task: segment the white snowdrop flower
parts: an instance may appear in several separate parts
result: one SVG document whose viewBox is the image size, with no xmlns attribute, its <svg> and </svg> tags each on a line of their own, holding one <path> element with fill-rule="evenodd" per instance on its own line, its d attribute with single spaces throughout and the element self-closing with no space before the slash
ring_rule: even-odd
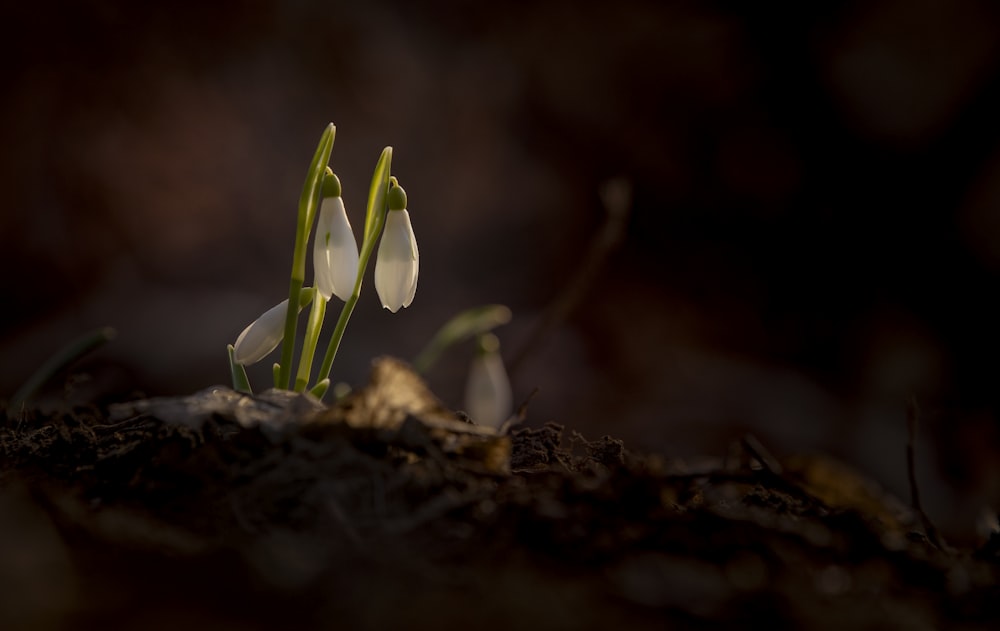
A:
<svg viewBox="0 0 1000 631">
<path fill-rule="evenodd" d="M 499 352 L 499 341 L 493 333 L 481 336 L 476 356 L 471 365 L 465 390 L 465 410 L 476 424 L 499 429 L 512 413 L 512 391 L 508 376 Z"/>
<path fill-rule="evenodd" d="M 244 365 L 251 365 L 261 360 L 276 348 L 283 338 L 288 298 L 277 305 L 269 309 L 243 330 L 237 339 L 234 346 L 234 362 Z"/>
<path fill-rule="evenodd" d="M 409 307 L 414 297 L 417 285 L 419 266 L 419 255 L 417 245 L 406 206 L 407 201 L 405 191 L 394 183 L 388 191 L 388 211 L 377 255 L 375 270 L 375 286 L 383 307 L 394 313 L 402 307 Z"/>
<path fill-rule="evenodd" d="M 317 291 L 328 301 L 333 294 L 346 302 L 353 293 L 358 271 L 359 252 L 340 192 L 340 183 L 336 175 L 329 174 L 324 182 L 324 197 L 321 203 L 314 243 L 314 263 L 315 284 Z"/>
</svg>

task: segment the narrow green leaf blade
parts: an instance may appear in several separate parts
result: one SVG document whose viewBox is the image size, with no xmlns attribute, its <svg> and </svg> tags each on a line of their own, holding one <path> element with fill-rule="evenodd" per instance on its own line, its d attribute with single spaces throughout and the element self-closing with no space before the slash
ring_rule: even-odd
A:
<svg viewBox="0 0 1000 631">
<path fill-rule="evenodd" d="M 367 205 L 364 232 L 363 247 L 367 246 L 371 240 L 377 238 L 385 220 L 386 208 L 392 157 L 393 150 L 391 146 L 387 146 L 383 150 L 376 165 L 370 187 Z"/>
<path fill-rule="evenodd" d="M 511 310 L 504 305 L 493 304 L 472 308 L 459 313 L 441 327 L 431 340 L 414 360 L 414 369 L 419 373 L 424 373 L 430 368 L 444 350 L 453 345 L 475 336 L 480 335 L 509 322 L 512 316 Z"/>
</svg>

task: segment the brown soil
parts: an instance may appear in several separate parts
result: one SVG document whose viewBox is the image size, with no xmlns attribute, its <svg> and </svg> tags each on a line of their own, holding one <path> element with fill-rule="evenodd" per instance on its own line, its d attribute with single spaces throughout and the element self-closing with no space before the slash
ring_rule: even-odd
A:
<svg viewBox="0 0 1000 631">
<path fill-rule="evenodd" d="M 381 359 L 368 386 L 328 409 L 307 398 L 274 391 L 253 399 L 218 387 L 187 398 L 142 400 L 101 409 L 87 407 L 48 414 L 32 411 L 0 418 L 0 629 L 91 628 L 165 629 L 350 628 L 721 628 L 766 625 L 779 628 L 862 629 L 996 628 L 1000 623 L 1000 537 L 972 552 L 929 542 L 915 514 L 842 465 L 824 458 L 774 460 L 751 436 L 738 441 L 728 458 L 692 466 L 633 453 L 612 437 L 588 440 L 556 424 L 494 432 L 463 422 L 440 405 L 404 364 Z"/>
</svg>

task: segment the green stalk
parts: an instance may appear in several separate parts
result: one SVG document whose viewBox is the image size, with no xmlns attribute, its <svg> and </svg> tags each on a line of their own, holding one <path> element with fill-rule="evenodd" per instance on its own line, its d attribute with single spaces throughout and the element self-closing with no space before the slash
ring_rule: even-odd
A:
<svg viewBox="0 0 1000 631">
<path fill-rule="evenodd" d="M 294 388 L 296 392 L 304 392 L 310 377 L 314 355 L 320 332 L 325 316 L 327 301 L 317 292 L 308 320 Z"/>
<path fill-rule="evenodd" d="M 309 236 L 320 200 L 321 186 L 335 139 L 336 128 L 331 122 L 324 131 L 309 168 L 299 203 L 293 261 L 289 290 L 289 306 L 286 317 L 280 364 L 275 388 L 289 389 L 295 341 L 297 320 L 297 311 L 295 306 L 299 304 L 299 295 L 304 283 L 307 248 Z"/>
<path fill-rule="evenodd" d="M 385 147 L 376 165 L 369 191 L 366 213 L 363 242 L 359 258 L 358 271 L 353 293 L 344 304 L 327 348 L 319 374 L 319 381 L 328 380 L 330 372 L 348 323 L 358 300 L 367 266 L 382 230 L 384 226 L 387 209 L 387 193 L 389 188 L 392 153 L 392 146 Z"/>
<path fill-rule="evenodd" d="M 360 282 L 356 282 L 355 290 L 343 306 L 327 349 L 319 373 L 320 380 L 328 379 L 331 371 L 333 362 L 339 349 L 340 343 L 346 330 L 347 325 L 359 297 L 360 287 Z"/>
</svg>

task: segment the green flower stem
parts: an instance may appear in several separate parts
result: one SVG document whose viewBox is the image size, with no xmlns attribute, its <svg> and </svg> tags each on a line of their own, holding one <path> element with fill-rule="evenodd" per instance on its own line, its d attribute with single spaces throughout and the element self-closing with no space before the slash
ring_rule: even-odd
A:
<svg viewBox="0 0 1000 631">
<path fill-rule="evenodd" d="M 384 224 L 387 210 L 387 194 L 389 189 L 392 154 L 392 147 L 385 147 L 376 165 L 369 191 L 366 213 L 363 241 L 359 259 L 358 270 L 353 293 L 344 304 L 327 348 L 319 374 L 319 381 L 328 380 L 337 353 L 348 323 L 358 300 L 369 260 L 374 251 Z"/>
<path fill-rule="evenodd" d="M 295 306 L 299 304 L 299 295 L 304 283 L 307 248 L 309 236 L 320 200 L 322 181 L 326 171 L 335 138 L 336 128 L 331 122 L 323 132 L 306 177 L 299 203 L 293 261 L 289 291 L 289 297 L 278 377 L 275 384 L 277 388 L 288 389 L 290 383 L 297 322 L 297 311 Z"/>
<path fill-rule="evenodd" d="M 327 348 L 319 373 L 320 380 L 327 380 L 331 371 L 333 362 L 339 349 L 340 343 L 344 335 L 349 320 L 359 298 L 360 286 L 360 281 L 355 286 L 355 290 L 343 306 L 330 341 Z"/>
<path fill-rule="evenodd" d="M 308 384 L 312 368 L 313 359 L 325 316 L 327 301 L 318 292 L 311 308 L 303 343 L 299 365 L 294 388 L 296 392 L 303 392 Z"/>
<path fill-rule="evenodd" d="M 276 363 L 279 367 L 275 383 L 275 388 L 288 389 L 291 376 L 291 364 L 293 360 L 293 356 L 298 314 L 294 309 L 288 308 L 285 321 L 285 331 L 282 340 L 282 348 L 280 361 Z M 292 277 L 290 282 L 289 293 L 289 305 L 296 303 L 304 282 L 303 280 Z"/>
</svg>

